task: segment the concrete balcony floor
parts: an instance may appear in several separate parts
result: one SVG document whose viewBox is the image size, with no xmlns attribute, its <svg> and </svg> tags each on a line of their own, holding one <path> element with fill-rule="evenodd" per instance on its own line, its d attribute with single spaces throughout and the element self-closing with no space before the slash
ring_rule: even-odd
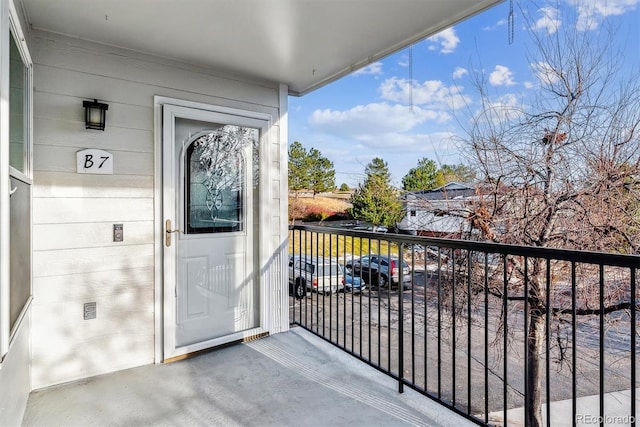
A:
<svg viewBox="0 0 640 427">
<path fill-rule="evenodd" d="M 101 425 L 258 426 L 461 426 L 474 424 L 412 390 L 406 388 L 403 394 L 397 393 L 397 382 L 299 327 L 290 331 L 254 341 L 223 348 L 185 360 L 168 364 L 149 365 L 74 382 L 33 392 L 30 396 L 23 426 L 97 426 Z"/>
</svg>

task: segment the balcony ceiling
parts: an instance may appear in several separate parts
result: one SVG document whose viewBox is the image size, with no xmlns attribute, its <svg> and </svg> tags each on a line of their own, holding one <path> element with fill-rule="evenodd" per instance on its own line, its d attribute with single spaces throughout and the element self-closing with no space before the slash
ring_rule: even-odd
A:
<svg viewBox="0 0 640 427">
<path fill-rule="evenodd" d="M 179 0 L 21 0 L 28 23 L 34 28 L 169 58 L 187 63 L 224 70 L 255 79 L 288 84 L 291 95 L 302 95 L 423 38 L 431 35 L 503 0 Z"/>
</svg>

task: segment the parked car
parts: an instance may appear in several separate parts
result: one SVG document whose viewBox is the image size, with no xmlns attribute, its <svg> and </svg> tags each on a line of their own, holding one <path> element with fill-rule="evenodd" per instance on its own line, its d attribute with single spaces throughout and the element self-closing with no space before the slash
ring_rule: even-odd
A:
<svg viewBox="0 0 640 427">
<path fill-rule="evenodd" d="M 307 292 L 305 280 L 302 277 L 292 278 L 293 264 L 293 259 L 294 258 L 290 257 L 289 264 L 289 295 L 293 296 L 297 299 L 301 299 L 305 297 Z"/>
<path fill-rule="evenodd" d="M 397 257 L 391 257 L 380 255 L 363 256 L 359 259 L 346 264 L 347 269 L 351 269 L 353 275 L 360 277 L 370 281 L 371 285 L 383 288 L 388 287 L 390 282 L 392 288 L 397 288 L 400 282 L 405 290 L 411 288 L 411 278 L 408 265 L 404 260 L 401 263 Z"/>
<path fill-rule="evenodd" d="M 303 288 L 305 295 L 307 290 L 327 294 L 336 292 L 345 288 L 345 269 L 335 258 L 318 257 L 310 255 L 297 255 L 290 257 L 289 264 L 289 285 L 290 293 L 298 298 L 302 298 Z"/>
<path fill-rule="evenodd" d="M 347 292 L 358 293 L 363 291 L 366 287 L 365 279 L 355 275 L 348 269 L 346 269 L 344 279 L 344 291 Z"/>
</svg>

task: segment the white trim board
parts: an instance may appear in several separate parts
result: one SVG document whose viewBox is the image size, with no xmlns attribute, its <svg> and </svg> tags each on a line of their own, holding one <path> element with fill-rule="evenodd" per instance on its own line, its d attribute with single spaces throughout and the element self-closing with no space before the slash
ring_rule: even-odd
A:
<svg viewBox="0 0 640 427">
<path fill-rule="evenodd" d="M 33 157 L 33 64 L 16 9 L 11 0 L 0 0 L 0 93 L 2 100 L 0 107 L 0 369 L 4 358 L 30 306 L 31 296 L 26 302 L 12 332 L 10 324 L 10 275 L 9 271 L 10 257 L 10 200 L 10 176 L 31 185 L 32 181 Z M 27 69 L 26 84 L 27 95 L 25 105 L 28 111 L 28 119 L 26 132 L 27 150 L 24 154 L 24 173 L 17 170 L 10 166 L 9 161 L 10 156 L 9 113 L 10 84 L 9 77 L 10 59 L 9 55 L 10 33 L 13 33 L 17 48 Z M 30 206 L 32 211 L 33 202 L 31 198 Z M 32 277 L 28 285 L 32 287 Z"/>
</svg>

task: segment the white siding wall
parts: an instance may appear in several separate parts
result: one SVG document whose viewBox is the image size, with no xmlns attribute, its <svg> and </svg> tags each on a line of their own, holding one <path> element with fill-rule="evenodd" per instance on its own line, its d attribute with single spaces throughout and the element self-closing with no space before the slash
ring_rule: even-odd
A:
<svg viewBox="0 0 640 427">
<path fill-rule="evenodd" d="M 154 95 L 163 96 L 271 114 L 274 125 L 270 132 L 272 202 L 264 207 L 273 211 L 274 226 L 281 230 L 286 222 L 279 200 L 281 179 L 286 179 L 286 165 L 281 169 L 282 153 L 286 148 L 279 135 L 280 98 L 278 84 L 253 83 L 166 60 L 47 33 L 33 32 L 31 49 L 34 62 L 34 291 L 32 344 L 33 358 L 33 389 L 40 387 L 153 362 L 155 341 L 154 280 L 159 268 L 155 263 L 154 237 L 163 230 L 154 220 L 154 171 Z M 114 154 L 114 175 L 83 175 L 75 173 L 75 152 L 85 148 L 98 148 Z M 82 100 L 92 98 L 109 103 L 106 132 L 84 130 Z M 282 279 L 275 279 L 262 285 L 267 300 L 286 301 L 273 286 Z M 87 302 L 97 302 L 97 319 L 83 321 L 83 304 Z M 112 243 L 113 223 L 124 223 L 124 243 Z M 274 235 L 268 230 L 270 251 L 283 247 L 286 235 Z M 273 332 L 285 329 L 281 315 L 277 320 L 272 315 L 271 328 Z M 283 277 L 277 274 L 263 274 L 264 279 Z"/>
<path fill-rule="evenodd" d="M 10 350 L 3 362 L 0 371 L 0 425 L 5 426 L 17 426 L 21 425 L 29 393 L 31 391 L 30 384 L 30 360 L 29 341 L 31 326 L 29 311 L 23 318 L 14 337 Z"/>
</svg>

